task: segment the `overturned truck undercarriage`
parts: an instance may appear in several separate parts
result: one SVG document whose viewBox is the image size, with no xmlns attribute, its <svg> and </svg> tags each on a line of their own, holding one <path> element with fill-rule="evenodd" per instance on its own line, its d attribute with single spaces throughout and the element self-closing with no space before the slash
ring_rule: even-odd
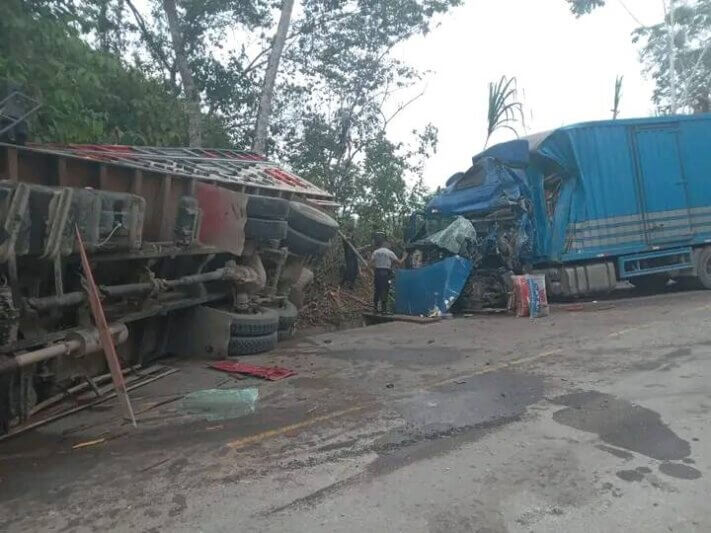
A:
<svg viewBox="0 0 711 533">
<path fill-rule="evenodd" d="M 142 364 L 168 353 L 217 358 L 266 351 L 292 332 L 297 311 L 287 298 L 295 286 L 302 289 L 310 263 L 324 252 L 338 228 L 334 220 L 319 209 L 334 205 L 329 194 L 255 154 L 228 150 L 166 149 L 117 146 L 46 146 L 28 147 L 0 144 L 0 399 L 0 434 L 27 420 L 37 403 L 105 371 L 105 362 L 88 306 L 74 233 L 77 226 L 86 247 L 120 357 L 126 366 Z"/>
</svg>

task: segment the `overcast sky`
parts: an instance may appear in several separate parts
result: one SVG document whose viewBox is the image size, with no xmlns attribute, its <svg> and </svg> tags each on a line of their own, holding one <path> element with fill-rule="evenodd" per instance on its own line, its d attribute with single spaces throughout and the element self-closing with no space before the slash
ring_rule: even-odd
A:
<svg viewBox="0 0 711 533">
<path fill-rule="evenodd" d="M 441 24 L 428 35 L 405 42 L 396 52 L 399 57 L 418 69 L 434 71 L 427 79 L 425 95 L 400 115 L 390 128 L 393 139 L 406 140 L 412 129 L 431 122 L 439 128 L 439 150 L 426 166 L 425 182 L 432 188 L 442 185 L 451 174 L 467 168 L 473 155 L 481 150 L 485 141 L 488 83 L 504 75 L 517 77 L 526 115 L 528 133 L 550 129 L 564 124 L 610 118 L 615 76 L 624 74 L 622 117 L 646 116 L 654 113 L 651 97 L 653 84 L 643 76 L 638 54 L 639 47 L 631 42 L 631 33 L 638 25 L 619 0 L 608 0 L 608 6 L 578 20 L 570 13 L 565 0 L 467 0 L 465 4 L 441 19 Z M 624 0 L 624 4 L 645 26 L 663 20 L 662 0 Z M 514 134 L 503 132 L 494 137 L 493 141 L 510 139 Z"/>
</svg>

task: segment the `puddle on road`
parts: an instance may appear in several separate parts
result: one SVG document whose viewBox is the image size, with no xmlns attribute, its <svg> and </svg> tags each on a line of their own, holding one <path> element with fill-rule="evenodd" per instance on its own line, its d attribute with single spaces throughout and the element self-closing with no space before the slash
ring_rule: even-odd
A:
<svg viewBox="0 0 711 533">
<path fill-rule="evenodd" d="M 660 472 L 672 477 L 688 480 L 698 479 L 702 475 L 700 471 L 685 464 L 671 463 L 662 463 L 659 467 Z"/>
<path fill-rule="evenodd" d="M 452 382 L 430 391 L 424 391 L 394 402 L 389 406 L 395 410 L 407 421 L 403 431 L 413 438 L 425 438 L 429 435 L 436 435 L 442 432 L 475 427 L 480 424 L 499 419 L 507 419 L 522 414 L 528 406 L 540 400 L 543 395 L 543 382 L 541 377 L 529 375 L 505 372 L 497 372 L 473 377 L 459 382 Z"/>
<path fill-rule="evenodd" d="M 667 462 L 687 459 L 691 452 L 690 442 L 682 439 L 663 423 L 660 415 L 656 412 L 610 395 L 594 391 L 586 391 L 564 395 L 556 398 L 552 402 L 567 407 L 553 414 L 553 419 L 559 423 L 579 430 L 597 434 L 607 444 L 661 461 L 666 461 L 660 467 L 660 471 L 670 476 L 685 479 L 695 479 L 702 476 L 699 471 L 687 465 Z M 640 469 L 618 471 L 618 477 L 630 481 L 640 481 L 646 472 Z"/>
<path fill-rule="evenodd" d="M 469 378 L 465 382 L 447 384 L 430 391 L 423 391 L 408 398 L 397 400 L 390 405 L 405 421 L 404 425 L 388 432 L 376 442 L 375 448 L 383 452 L 370 466 L 370 474 L 381 475 L 415 462 L 447 452 L 468 442 L 475 441 L 491 430 L 516 420 L 526 411 L 527 407 L 539 401 L 543 396 L 543 379 L 537 376 L 505 372 L 498 372 Z M 396 453 L 400 448 L 404 448 L 403 453 Z"/>
<path fill-rule="evenodd" d="M 616 473 L 617 477 L 625 481 L 632 482 L 641 482 L 644 478 L 646 474 L 649 474 L 653 471 L 647 467 L 639 467 L 633 470 L 621 470 Z"/>
</svg>

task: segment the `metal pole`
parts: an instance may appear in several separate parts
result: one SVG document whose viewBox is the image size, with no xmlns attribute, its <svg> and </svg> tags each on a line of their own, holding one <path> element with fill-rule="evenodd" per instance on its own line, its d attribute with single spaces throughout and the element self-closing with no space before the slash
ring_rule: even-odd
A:
<svg viewBox="0 0 711 533">
<path fill-rule="evenodd" d="M 80 355 L 85 355 L 97 351 L 98 346 L 92 344 L 86 344 L 77 339 L 67 339 L 41 349 L 36 350 L 3 358 L 0 358 L 0 374 L 14 370 L 64 355 L 68 355 L 81 350 L 87 350 Z M 121 343 L 125 341 L 127 337 L 126 332 L 126 326 L 121 323 L 116 323 L 109 326 L 109 330 L 112 336 L 116 336 L 116 342 Z"/>
</svg>

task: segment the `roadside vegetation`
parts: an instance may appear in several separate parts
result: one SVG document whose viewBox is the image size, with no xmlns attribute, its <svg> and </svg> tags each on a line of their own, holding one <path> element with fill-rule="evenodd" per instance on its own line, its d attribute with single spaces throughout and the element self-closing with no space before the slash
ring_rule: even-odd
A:
<svg viewBox="0 0 711 533">
<path fill-rule="evenodd" d="M 32 139 L 39 142 L 206 146 L 255 149 L 285 164 L 299 174 L 332 192 L 341 205 L 340 218 L 355 221 L 353 236 L 360 246 L 369 242 L 374 231 L 383 231 L 395 242 L 402 238 L 409 214 L 423 206 L 429 195 L 422 182 L 424 163 L 437 149 L 438 131 L 432 124 L 423 124 L 406 139 L 393 140 L 387 130 L 422 93 L 425 75 L 398 60 L 392 50 L 411 37 L 428 33 L 441 17 L 465 0 L 114 0 L 6 0 L 0 20 L 0 82 L 16 83 L 44 105 L 31 122 Z M 660 113 L 709 111 L 711 104 L 711 0 L 665 1 L 667 20 L 653 26 L 641 26 L 632 37 L 639 43 L 643 65 L 656 84 L 654 99 Z M 518 127 L 523 117 L 513 76 L 491 82 L 488 132 Z M 605 5 L 605 0 L 564 0 L 576 16 L 584 16 Z M 618 115 L 621 84 L 616 89 L 613 116 Z"/>
</svg>

